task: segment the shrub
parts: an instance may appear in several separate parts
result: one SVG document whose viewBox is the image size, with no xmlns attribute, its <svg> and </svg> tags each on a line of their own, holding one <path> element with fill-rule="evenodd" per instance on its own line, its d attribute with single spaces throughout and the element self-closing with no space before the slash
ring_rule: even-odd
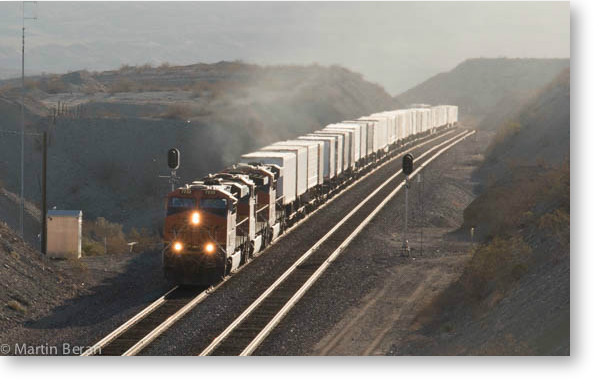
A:
<svg viewBox="0 0 600 386">
<path fill-rule="evenodd" d="M 45 91 L 50 94 L 65 93 L 69 91 L 69 88 L 67 84 L 63 82 L 64 81 L 60 78 L 61 77 L 55 76 L 48 80 L 45 86 Z"/>
<path fill-rule="evenodd" d="M 467 294 L 472 300 L 481 301 L 494 290 L 505 292 L 515 280 L 517 280 L 527 271 L 527 262 L 532 253 L 531 249 L 520 236 L 514 236 L 509 238 L 496 237 L 489 243 L 478 248 L 471 260 L 467 265 L 460 281 Z"/>
<path fill-rule="evenodd" d="M 104 244 L 106 239 L 106 252 L 109 254 L 118 254 L 127 252 L 128 248 L 124 233 L 121 224 L 108 222 L 104 217 L 100 217 L 93 221 L 84 221 L 82 229 L 82 250 L 87 256 L 104 254 Z"/>
<path fill-rule="evenodd" d="M 193 111 L 188 105 L 176 103 L 168 106 L 166 111 L 161 116 L 162 118 L 169 119 L 185 119 L 189 118 L 193 116 Z"/>
<path fill-rule="evenodd" d="M 568 247 L 570 243 L 570 214 L 564 210 L 559 208 L 550 213 L 544 214 L 539 220 L 539 228 L 544 231 L 545 235 L 554 239 L 555 239 L 562 248 Z"/>
<path fill-rule="evenodd" d="M 131 92 L 136 90 L 133 82 L 129 80 L 125 79 L 120 79 L 116 82 L 111 84 L 108 88 L 109 95 L 110 94 L 120 93 L 127 92 Z"/>
<path fill-rule="evenodd" d="M 26 311 L 26 307 L 19 302 L 15 300 L 12 300 L 7 303 L 7 307 L 8 307 L 13 310 L 21 313 L 25 313 Z"/>
<path fill-rule="evenodd" d="M 118 71 L 119 73 L 123 73 L 133 70 L 131 69 L 135 68 L 127 64 L 122 64 L 119 69 Z"/>
<path fill-rule="evenodd" d="M 127 237 L 128 242 L 138 242 L 134 247 L 134 251 L 137 252 L 150 251 L 160 249 L 162 245 L 162 240 L 160 236 L 156 233 L 152 232 L 146 228 L 142 228 L 139 232 L 136 228 L 132 228 L 129 233 Z"/>
<path fill-rule="evenodd" d="M 150 63 L 146 63 L 140 66 L 136 66 L 135 68 L 135 72 L 138 73 L 138 74 L 152 69 L 152 65 Z"/>
</svg>

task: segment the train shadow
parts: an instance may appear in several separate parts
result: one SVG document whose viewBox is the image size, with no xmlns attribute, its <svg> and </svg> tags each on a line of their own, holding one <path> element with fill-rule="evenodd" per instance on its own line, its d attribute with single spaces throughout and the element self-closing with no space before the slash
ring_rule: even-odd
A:
<svg viewBox="0 0 600 386">
<path fill-rule="evenodd" d="M 25 327 L 35 329 L 55 329 L 96 325 L 103 322 L 118 323 L 129 318 L 172 288 L 173 284 L 168 282 L 163 276 L 160 252 L 146 252 L 130 257 L 128 262 L 116 273 L 108 276 L 78 295 L 66 300 L 60 305 L 54 308 L 45 316 L 41 318 L 29 320 L 24 323 Z"/>
</svg>

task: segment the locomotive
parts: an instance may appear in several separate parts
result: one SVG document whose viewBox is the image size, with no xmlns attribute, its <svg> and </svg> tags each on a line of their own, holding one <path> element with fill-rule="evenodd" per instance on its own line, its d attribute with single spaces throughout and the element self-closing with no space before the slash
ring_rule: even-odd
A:
<svg viewBox="0 0 600 386">
<path fill-rule="evenodd" d="M 329 125 L 324 128 L 288 141 L 277 142 L 254 152 L 242 155 L 239 163 L 173 190 L 166 196 L 166 214 L 164 224 L 163 270 L 166 278 L 179 284 L 208 286 L 216 283 L 245 264 L 284 233 L 286 229 L 318 207 L 350 182 L 375 167 L 389 157 L 407 141 L 432 133 L 437 130 L 456 126 L 458 122 L 458 106 L 440 105 L 382 112 Z"/>
</svg>

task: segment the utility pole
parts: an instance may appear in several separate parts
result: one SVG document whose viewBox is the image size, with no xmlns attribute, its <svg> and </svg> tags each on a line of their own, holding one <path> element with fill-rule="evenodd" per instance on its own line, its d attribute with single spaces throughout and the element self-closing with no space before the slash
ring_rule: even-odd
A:
<svg viewBox="0 0 600 386">
<path fill-rule="evenodd" d="M 46 255 L 47 239 L 47 184 L 46 186 L 47 180 L 47 133 L 45 130 L 42 134 L 42 200 L 41 206 L 42 212 L 42 218 L 41 241 L 41 252 Z"/>
<path fill-rule="evenodd" d="M 21 112 L 21 150 L 20 169 L 21 173 L 20 180 L 21 185 L 20 190 L 20 236 L 24 238 L 24 170 L 25 164 L 24 160 L 25 146 L 25 109 L 24 105 L 25 101 L 25 79 L 24 75 L 25 57 L 25 20 L 35 20 L 38 18 L 34 15 L 33 17 L 26 17 L 25 12 L 25 0 L 22 4 L 22 75 Z"/>
<path fill-rule="evenodd" d="M 403 172 L 406 176 L 405 183 L 405 211 L 404 234 L 403 251 L 403 255 L 410 257 L 410 249 L 408 241 L 408 199 L 410 184 L 410 180 L 409 176 L 413 171 L 413 163 L 414 157 L 409 153 L 403 157 L 402 162 L 402 166 Z"/>
<path fill-rule="evenodd" d="M 424 188 L 424 180 L 422 172 L 417 175 L 418 193 L 418 199 L 419 203 L 418 204 L 420 215 L 419 225 L 420 227 L 420 255 L 423 256 L 423 228 L 425 224 L 424 202 L 423 198 Z"/>
</svg>

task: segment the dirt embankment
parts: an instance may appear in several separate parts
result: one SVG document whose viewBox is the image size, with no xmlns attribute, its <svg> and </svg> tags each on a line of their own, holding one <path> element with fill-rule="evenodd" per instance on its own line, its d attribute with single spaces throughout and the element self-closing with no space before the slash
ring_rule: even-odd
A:
<svg viewBox="0 0 600 386">
<path fill-rule="evenodd" d="M 14 345 L 47 345 L 59 347 L 66 343 L 72 346 L 86 346 L 90 344 L 89 337 L 107 333 L 169 289 L 169 283 L 162 277 L 160 253 L 149 253 L 100 256 L 77 259 L 55 260 L 45 257 L 25 243 L 4 223 L 0 222 L 0 325 L 0 343 L 9 345 L 11 350 L 2 354 L 14 355 Z"/>
<path fill-rule="evenodd" d="M 474 175 L 483 181 L 481 194 L 464 210 L 463 232 L 473 229 L 476 237 L 481 243 L 467 262 L 464 271 L 446 290 L 435 297 L 427 308 L 419 313 L 412 326 L 420 344 L 396 345 L 390 352 L 394 354 L 501 355 L 569 355 L 570 351 L 570 203 L 569 126 L 570 94 L 569 73 L 566 69 L 530 103 L 509 117 L 503 130 L 498 131 L 486 152 L 486 160 Z"/>
</svg>

